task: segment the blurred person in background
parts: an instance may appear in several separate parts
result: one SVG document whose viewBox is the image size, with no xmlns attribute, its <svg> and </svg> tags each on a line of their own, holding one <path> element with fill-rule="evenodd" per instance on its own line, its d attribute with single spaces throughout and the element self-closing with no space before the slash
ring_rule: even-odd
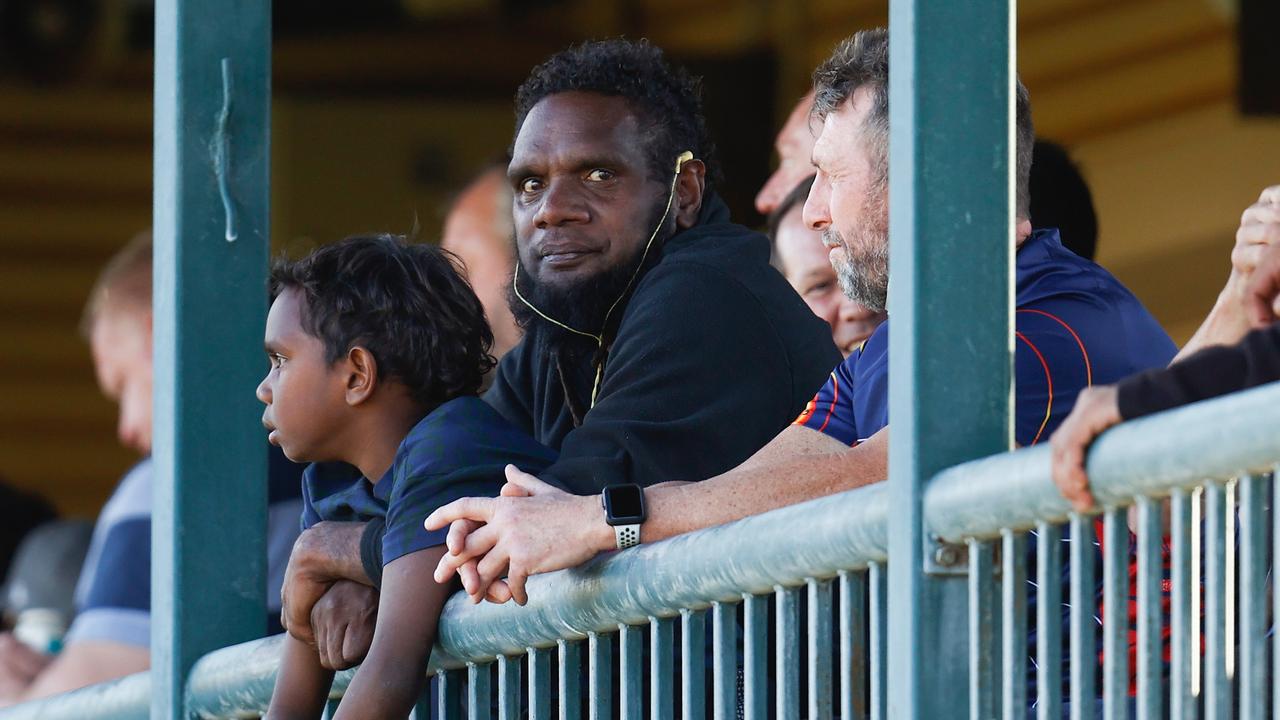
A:
<svg viewBox="0 0 1280 720">
<path fill-rule="evenodd" d="M 776 137 L 774 149 L 778 156 L 778 166 L 766 181 L 755 198 L 755 208 L 766 217 L 774 213 L 790 192 L 804 179 L 815 174 L 811 155 L 817 137 L 810 123 L 815 93 L 811 90 L 799 100 Z"/>
<path fill-rule="evenodd" d="M 482 304 L 495 339 L 491 353 L 498 361 L 521 340 L 522 333 L 513 316 L 508 303 L 513 268 L 515 264 L 515 231 L 512 212 L 512 190 L 506 175 L 506 158 L 500 163 L 492 163 L 466 187 L 453 203 L 446 218 L 440 245 L 463 261 L 467 278 Z"/>
<path fill-rule="evenodd" d="M 91 293 L 81 327 L 90 344 L 98 383 L 104 394 L 119 405 L 118 439 L 145 457 L 125 475 L 100 513 L 74 595 L 77 612 L 57 654 L 40 651 L 5 635 L 0 640 L 0 706 L 39 698 L 142 671 L 149 668 L 150 624 L 152 462 L 150 458 L 152 435 L 152 244 L 149 232 L 132 239 L 105 267 Z M 272 452 L 270 470 L 268 542 L 268 626 L 279 632 L 279 591 L 291 546 L 298 535 L 301 508 L 300 467 L 288 462 L 277 450 Z"/>
<path fill-rule="evenodd" d="M 772 247 L 772 261 L 812 311 L 831 326 L 834 343 L 846 358 L 867 339 L 887 316 L 885 312 L 875 312 L 850 299 L 841 287 L 838 276 L 829 259 L 829 251 L 822 242 L 822 233 L 808 228 L 803 221 L 803 208 L 815 176 L 809 176 L 791 191 L 770 215 L 768 229 Z"/>
<path fill-rule="evenodd" d="M 1037 138 L 1034 147 L 1029 181 L 1030 203 L 1030 214 L 1033 230 L 1056 228 L 1059 232 L 1063 246 L 1085 259 L 1094 260 L 1097 251 L 1098 222 L 1090 190 L 1085 178 L 1065 147 L 1053 141 Z"/>
</svg>

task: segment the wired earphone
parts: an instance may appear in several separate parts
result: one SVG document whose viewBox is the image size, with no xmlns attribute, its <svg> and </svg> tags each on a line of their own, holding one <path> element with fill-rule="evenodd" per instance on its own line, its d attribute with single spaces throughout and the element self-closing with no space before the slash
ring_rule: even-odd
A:
<svg viewBox="0 0 1280 720">
<path fill-rule="evenodd" d="M 683 165 L 695 158 L 691 151 L 686 150 L 678 156 L 664 213 L 652 232 L 634 272 L 627 284 L 606 313 L 600 333 L 591 333 L 574 328 L 549 316 L 534 305 L 521 294 L 518 285 L 519 259 L 512 280 L 512 288 L 515 295 L 520 301 L 542 319 L 571 333 L 595 340 L 597 344 L 596 372 L 588 409 L 594 408 L 603 375 L 604 363 L 604 332 L 615 309 L 631 289 L 646 262 L 653 242 L 670 215 L 679 178 Z"/>
</svg>

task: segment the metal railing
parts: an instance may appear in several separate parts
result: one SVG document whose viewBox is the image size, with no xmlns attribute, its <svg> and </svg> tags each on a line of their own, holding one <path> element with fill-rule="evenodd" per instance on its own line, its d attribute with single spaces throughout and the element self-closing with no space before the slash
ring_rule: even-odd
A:
<svg viewBox="0 0 1280 720">
<path fill-rule="evenodd" d="M 1269 697 L 1267 571 L 1275 550 L 1267 544 L 1271 482 L 1260 474 L 1280 461 L 1280 383 L 1121 425 L 1099 439 L 1088 460 L 1095 496 L 1103 506 L 1102 607 L 1126 609 L 1096 617 L 1093 517 L 1073 514 L 1049 481 L 1049 448 L 1037 447 L 966 463 L 937 475 L 924 497 L 928 532 L 961 551 L 940 562 L 969 575 L 969 607 L 946 609 L 968 627 L 970 659 L 968 711 L 960 698 L 957 717 L 1027 717 L 1027 579 L 1036 584 L 1035 713 L 1042 718 L 1063 717 L 1065 699 L 1073 718 L 1095 717 L 1100 698 L 1108 717 L 1123 717 L 1132 702 L 1139 717 L 1224 717 L 1262 718 Z M 888 487 L 877 484 L 598 559 L 580 568 L 531 578 L 528 606 L 471 604 L 459 595 L 446 605 L 432 662 L 439 717 L 552 718 L 654 717 L 736 718 L 740 702 L 747 718 L 885 717 L 886 554 Z M 250 717 L 265 710 L 275 677 L 278 637 L 217 650 L 196 662 L 184 694 L 189 716 Z M 149 680 L 144 674 L 4 711 L 0 718 L 143 718 L 149 713 Z M 1135 506 L 1137 587 L 1136 698 L 1129 696 L 1129 568 L 1132 563 L 1125 507 Z M 1170 585 L 1169 670 L 1162 665 L 1161 498 L 1169 497 Z M 1036 530 L 1037 573 L 1027 578 L 1027 531 Z M 1058 614 L 1063 600 L 1070 606 L 1069 634 L 1064 639 Z M 1100 629 L 1103 660 L 1099 686 L 1095 638 Z M 339 696 L 351 674 L 340 673 L 333 690 Z M 1068 641 L 1067 681 L 1062 678 L 1064 641 Z"/>
</svg>

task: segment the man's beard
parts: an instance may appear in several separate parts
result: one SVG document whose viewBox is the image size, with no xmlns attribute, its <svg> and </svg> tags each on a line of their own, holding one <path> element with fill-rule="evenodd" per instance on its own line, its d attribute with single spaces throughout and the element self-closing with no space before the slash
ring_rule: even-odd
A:
<svg viewBox="0 0 1280 720">
<path fill-rule="evenodd" d="M 829 244 L 838 244 L 843 250 L 844 259 L 833 264 L 842 292 L 853 301 L 874 312 L 884 312 L 887 304 L 889 247 L 888 242 L 887 217 L 883 207 L 883 202 L 867 198 L 860 216 L 868 220 L 853 229 L 852 233 L 854 242 L 850 243 L 841 232 L 829 226 L 823 233 L 823 242 Z"/>
<path fill-rule="evenodd" d="M 674 232 L 674 219 L 668 218 L 666 225 L 654 240 L 646 258 L 644 244 L 639 245 L 625 260 L 594 275 L 565 284 L 540 283 L 526 270 L 522 260 L 518 260 L 515 273 L 519 296 L 514 291 L 508 293 L 508 304 L 518 325 L 529 335 L 538 334 L 554 345 L 562 345 L 568 340 L 585 338 L 545 319 L 545 315 L 581 333 L 592 335 L 604 335 L 612 330 L 605 323 L 615 327 L 625 306 L 623 298 L 639 281 L 638 275 L 644 271 L 640 264 L 651 267 L 660 259 L 664 243 Z M 659 206 L 645 229 L 645 241 L 660 217 L 665 204 Z"/>
</svg>

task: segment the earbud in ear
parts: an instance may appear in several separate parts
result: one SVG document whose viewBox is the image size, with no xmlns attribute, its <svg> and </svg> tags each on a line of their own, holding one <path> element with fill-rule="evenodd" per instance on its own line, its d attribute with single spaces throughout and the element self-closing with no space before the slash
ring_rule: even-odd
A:
<svg viewBox="0 0 1280 720">
<path fill-rule="evenodd" d="M 677 157 L 676 167 L 675 171 L 677 174 L 681 171 L 683 164 L 694 159 L 693 151 L 686 150 Z"/>
</svg>

